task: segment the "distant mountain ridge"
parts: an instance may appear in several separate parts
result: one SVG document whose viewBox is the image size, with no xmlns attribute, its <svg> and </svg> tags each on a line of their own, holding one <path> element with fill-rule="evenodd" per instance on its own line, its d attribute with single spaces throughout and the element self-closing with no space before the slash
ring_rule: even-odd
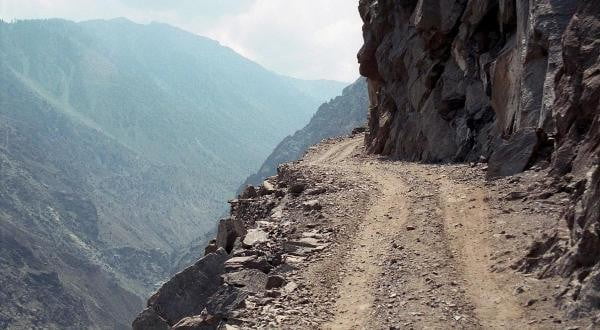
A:
<svg viewBox="0 0 600 330">
<path fill-rule="evenodd" d="M 367 84 L 364 78 L 360 78 L 344 89 L 341 95 L 322 105 L 305 127 L 284 139 L 267 158 L 257 173 L 248 177 L 244 184 L 239 190 L 243 189 L 247 185 L 259 185 L 265 178 L 276 174 L 278 165 L 299 159 L 309 147 L 324 139 L 349 134 L 354 128 L 366 125 L 368 106 Z"/>
<path fill-rule="evenodd" d="M 211 40 L 162 24 L 139 25 L 124 19 L 75 23 L 62 20 L 19 21 L 14 23 L 0 22 L 0 164 L 0 233 L 1 239 L 0 266 L 0 327 L 38 327 L 83 328 L 90 324 L 113 328 L 126 328 L 148 293 L 177 267 L 182 267 L 179 253 L 214 229 L 214 222 L 226 208 L 223 202 L 283 137 L 305 124 L 319 104 L 338 94 L 344 84 L 330 81 L 304 81 L 275 74 Z M 24 282 L 38 283 L 23 287 Z"/>
</svg>

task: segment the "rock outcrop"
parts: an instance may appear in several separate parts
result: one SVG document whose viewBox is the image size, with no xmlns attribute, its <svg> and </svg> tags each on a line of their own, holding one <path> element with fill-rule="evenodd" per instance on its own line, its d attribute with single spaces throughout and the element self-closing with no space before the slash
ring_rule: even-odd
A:
<svg viewBox="0 0 600 330">
<path fill-rule="evenodd" d="M 324 235 L 316 233 L 295 233 L 299 221 L 284 220 L 284 209 L 295 210 L 309 218 L 318 216 L 318 196 L 326 190 L 312 182 L 310 187 L 299 171 L 287 164 L 281 166 L 278 175 L 270 178 L 258 187 L 249 187 L 236 199 L 230 201 L 231 208 L 230 216 L 220 221 L 216 238 L 208 246 L 204 257 L 166 282 L 147 302 L 147 307 L 133 322 L 133 329 L 210 329 L 232 327 L 241 324 L 248 324 L 249 320 L 239 319 L 238 311 L 256 296 L 278 296 L 284 291 L 294 291 L 294 283 L 288 283 L 279 275 L 290 271 L 293 263 L 301 261 L 303 254 L 322 249 L 325 244 L 318 238 Z"/>
<path fill-rule="evenodd" d="M 365 141 L 368 152 L 386 155 L 399 159 L 433 162 L 489 160 L 489 177 L 512 175 L 533 166 L 550 167 L 553 175 L 567 181 L 563 187 L 573 193 L 573 201 L 565 216 L 571 234 L 568 243 L 551 234 L 548 241 L 536 245 L 520 267 L 524 271 L 539 270 L 540 277 L 559 274 L 573 279 L 560 297 L 574 316 L 598 308 L 598 294 L 600 235 L 599 185 L 600 97 L 600 3 L 592 0 L 531 1 L 525 0 L 402 0 L 360 0 L 359 10 L 363 20 L 364 45 L 358 55 L 361 74 L 367 77 L 370 91 L 369 128 Z"/>
</svg>

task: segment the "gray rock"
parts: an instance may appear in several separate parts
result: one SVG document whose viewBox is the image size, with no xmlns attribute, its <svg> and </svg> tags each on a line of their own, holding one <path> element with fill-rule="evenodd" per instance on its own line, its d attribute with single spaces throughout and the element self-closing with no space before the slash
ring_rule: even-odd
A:
<svg viewBox="0 0 600 330">
<path fill-rule="evenodd" d="M 268 281 L 267 274 L 259 270 L 253 269 L 241 269 L 239 272 L 226 273 L 222 276 L 225 283 L 229 284 L 250 292 L 256 293 L 264 290 L 267 285 Z"/>
<path fill-rule="evenodd" d="M 264 180 L 260 189 L 260 194 L 263 195 L 267 195 L 272 194 L 276 192 L 276 188 L 270 181 L 266 180 L 265 181 Z"/>
<path fill-rule="evenodd" d="M 284 278 L 280 276 L 276 275 L 270 275 L 267 280 L 265 288 L 268 290 L 275 288 L 279 288 L 286 284 L 286 282 Z"/>
<path fill-rule="evenodd" d="M 160 288 L 148 301 L 148 308 L 133 321 L 133 329 L 149 329 L 153 327 L 160 330 L 164 325 L 164 321 L 168 324 L 174 324 L 186 316 L 197 315 L 210 303 L 211 297 L 219 288 L 221 284 L 221 275 L 224 271 L 224 263 L 227 258 L 227 254 L 224 249 L 219 249 L 217 252 L 209 254 L 201 259 L 195 264 L 177 274 Z"/>
<path fill-rule="evenodd" d="M 244 224 L 242 220 L 235 218 L 229 217 L 231 218 L 221 219 L 219 222 L 218 231 L 216 241 L 217 246 L 223 248 L 228 252 L 232 251 L 237 238 L 242 237 L 246 235 L 246 229 Z"/>
<path fill-rule="evenodd" d="M 268 234 L 264 231 L 260 229 L 256 228 L 254 229 L 249 229 L 246 234 L 242 242 L 244 246 L 246 246 L 250 247 L 260 243 L 268 241 Z"/>
<path fill-rule="evenodd" d="M 488 177 L 497 177 L 514 175 L 523 171 L 530 165 L 540 145 L 540 141 L 539 134 L 536 129 L 530 128 L 525 128 L 516 133 L 508 140 L 502 143 L 493 153 L 488 163 Z"/>
</svg>

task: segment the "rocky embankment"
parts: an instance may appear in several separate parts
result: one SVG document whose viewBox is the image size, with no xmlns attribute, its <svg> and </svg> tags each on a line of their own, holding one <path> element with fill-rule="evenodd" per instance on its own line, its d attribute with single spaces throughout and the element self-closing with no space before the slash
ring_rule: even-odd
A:
<svg viewBox="0 0 600 330">
<path fill-rule="evenodd" d="M 193 265 L 175 276 L 148 300 L 148 306 L 133 323 L 133 329 L 193 329 L 205 327 L 209 329 L 234 325 L 256 326 L 270 323 L 269 314 L 265 314 L 262 319 L 255 319 L 259 306 L 265 306 L 285 296 L 291 297 L 293 303 L 310 304 L 312 310 L 310 319 L 306 320 L 305 325 L 317 324 L 327 305 L 321 305 L 319 300 L 308 301 L 305 296 L 295 293 L 307 291 L 294 280 L 297 266 L 307 264 L 315 253 L 324 251 L 341 232 L 345 232 L 349 224 L 338 219 L 336 226 L 324 220 L 323 205 L 333 205 L 338 198 L 362 204 L 366 204 L 368 184 L 356 188 L 350 179 L 328 177 L 327 173 L 304 167 L 296 162 L 279 166 L 278 175 L 269 178 L 257 187 L 250 186 L 236 199 L 230 201 L 231 209 L 230 216 L 219 221 L 217 237 L 206 247 L 205 256 Z M 342 218 L 348 212 L 361 212 L 361 207 L 337 215 Z M 295 311 L 293 315 L 301 316 L 306 314 Z"/>
<path fill-rule="evenodd" d="M 147 307 L 134 322 L 133 329 L 246 329 L 251 328 L 322 329 L 483 328 L 506 328 L 579 329 L 594 324 L 591 318 L 571 319 L 555 304 L 554 293 L 567 287 L 560 277 L 536 278 L 516 271 L 536 234 L 561 222 L 564 233 L 567 225 L 560 221 L 561 210 L 569 204 L 568 181 L 548 178 L 548 171 L 537 166 L 519 175 L 491 181 L 486 179 L 486 163 L 455 165 L 428 165 L 393 161 L 364 153 L 363 134 L 350 138 L 330 140 L 312 148 L 302 160 L 281 166 L 278 174 L 257 187 L 250 187 L 237 199 L 231 201 L 231 216 L 220 221 L 217 237 L 206 249 L 206 256 L 174 277 L 149 299 Z"/>
<path fill-rule="evenodd" d="M 567 240 L 554 225 L 549 228 L 548 237 L 534 246 L 520 269 L 543 278 L 559 274 L 572 279 L 569 288 L 560 293 L 560 299 L 573 316 L 589 314 L 598 308 L 598 284 L 600 277 L 600 233 L 598 229 L 600 218 L 600 127 L 600 2 L 592 0 L 538 1 L 514 0 L 501 1 L 471 0 L 426 1 L 361 0 L 359 8 L 364 22 L 364 45 L 359 54 L 361 73 L 369 78 L 371 102 L 368 135 L 365 141 L 368 152 L 392 156 L 397 159 L 433 162 L 489 160 L 488 177 L 515 175 L 535 165 L 548 169 L 550 180 L 570 182 L 563 189 L 573 197 L 565 208 L 564 220 L 571 232 Z"/>
</svg>

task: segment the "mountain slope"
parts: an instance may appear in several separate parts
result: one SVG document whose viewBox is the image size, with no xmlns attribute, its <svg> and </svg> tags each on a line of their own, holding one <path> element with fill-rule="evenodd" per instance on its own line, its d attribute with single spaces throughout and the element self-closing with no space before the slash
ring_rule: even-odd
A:
<svg viewBox="0 0 600 330">
<path fill-rule="evenodd" d="M 31 91 L 12 80 L 11 73 L 1 69 L 0 81 L 4 87 L 0 91 L 0 132 L 3 138 L 0 149 L 0 234 L 1 238 L 0 268 L 2 287 L 0 291 L 0 328 L 21 327 L 81 328 L 94 324 L 125 329 L 132 312 L 141 304 L 140 296 L 157 281 L 168 274 L 169 264 L 166 252 L 153 251 L 164 259 L 153 258 L 154 265 L 141 261 L 128 263 L 128 267 L 141 274 L 138 280 L 131 279 L 119 263 L 107 261 L 128 255 L 112 249 L 101 241 L 100 236 L 106 221 L 116 214 L 127 217 L 127 207 L 137 208 L 132 204 L 126 207 L 126 185 L 135 185 L 151 177 L 145 168 L 149 165 L 134 159 L 127 150 L 84 126 L 74 124 Z M 145 258 L 151 257 L 152 250 L 138 250 L 137 254 Z M 146 199 L 147 206 L 158 206 L 156 202 Z M 111 186 L 111 180 L 118 180 L 121 186 Z M 165 197 L 161 202 L 176 202 Z M 148 232 L 149 239 L 159 239 Z"/>
<path fill-rule="evenodd" d="M 317 112 L 306 126 L 292 135 L 285 138 L 267 158 L 257 173 L 249 177 L 243 185 L 257 185 L 263 181 L 266 177 L 276 174 L 277 166 L 281 164 L 299 159 L 308 148 L 324 139 L 349 134 L 353 128 L 363 126 L 366 122 L 368 103 L 367 86 L 364 78 L 360 78 L 354 83 L 344 89 L 342 95 L 320 106 Z"/>
<path fill-rule="evenodd" d="M 215 219 L 223 213 L 225 201 L 252 169 L 257 167 L 276 143 L 290 132 L 304 125 L 319 104 L 337 94 L 342 87 L 341 83 L 315 81 L 323 89 L 317 93 L 310 83 L 272 73 L 213 41 L 161 24 L 139 25 L 123 19 L 77 23 L 59 20 L 0 22 L 0 154 L 0 231 L 4 238 L 0 265 L 3 279 L 0 291 L 0 326 L 79 328 L 92 324 L 108 327 L 127 327 L 142 301 L 160 281 L 182 265 L 178 255 L 197 239 L 213 231 Z M 25 288 L 20 283 L 34 283 Z"/>
</svg>

